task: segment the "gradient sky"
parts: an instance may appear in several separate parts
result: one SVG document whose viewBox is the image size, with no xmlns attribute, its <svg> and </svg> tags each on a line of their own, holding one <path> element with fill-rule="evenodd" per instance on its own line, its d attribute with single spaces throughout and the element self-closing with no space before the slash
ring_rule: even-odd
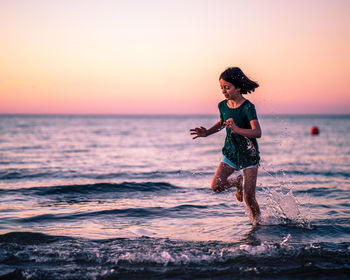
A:
<svg viewBox="0 0 350 280">
<path fill-rule="evenodd" d="M 350 16 L 350 0 L 260 0 L 256 1 L 200 0 L 154 0 L 108 1 L 70 0 L 66 1 L 0 0 L 0 113 L 144 114 L 218 114 L 217 104 L 223 97 L 219 87 L 218 76 L 227 66 L 239 66 L 250 77 L 261 85 L 249 98 L 256 106 L 259 114 L 314 113 L 329 114 L 350 113 Z"/>
</svg>

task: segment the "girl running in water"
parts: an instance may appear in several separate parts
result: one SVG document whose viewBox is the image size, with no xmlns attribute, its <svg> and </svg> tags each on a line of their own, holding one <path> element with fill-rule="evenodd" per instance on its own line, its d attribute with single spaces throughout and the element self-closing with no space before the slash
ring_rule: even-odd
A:
<svg viewBox="0 0 350 280">
<path fill-rule="evenodd" d="M 236 187 L 236 199 L 241 202 L 244 200 L 250 212 L 253 224 L 257 224 L 260 219 L 260 209 L 255 197 L 258 168 L 260 159 L 257 138 L 261 138 L 261 130 L 254 105 L 243 96 L 254 91 L 259 85 L 247 77 L 239 67 L 230 67 L 223 72 L 219 78 L 220 86 L 225 99 L 218 104 L 220 115 L 220 120 L 208 129 L 201 126 L 190 130 L 193 139 L 200 137 L 206 137 L 215 133 L 226 127 L 226 137 L 222 153 L 222 159 L 218 166 L 212 181 L 211 187 L 214 192 L 221 192 L 232 187 Z M 239 170 L 243 171 L 244 181 L 241 175 L 234 179 L 228 177 Z"/>
</svg>

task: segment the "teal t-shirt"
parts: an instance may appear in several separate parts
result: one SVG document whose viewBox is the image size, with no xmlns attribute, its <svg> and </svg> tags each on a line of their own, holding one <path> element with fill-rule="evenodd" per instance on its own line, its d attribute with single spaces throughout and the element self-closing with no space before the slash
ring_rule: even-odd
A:
<svg viewBox="0 0 350 280">
<path fill-rule="evenodd" d="M 250 138 L 239 135 L 234 133 L 228 128 L 226 128 L 226 137 L 224 146 L 222 150 L 223 155 L 226 157 L 240 168 L 244 168 L 253 165 L 258 164 L 260 159 L 259 154 L 258 144 L 256 138 Z M 252 120 L 258 119 L 256 112 L 255 107 L 249 100 L 245 100 L 238 108 L 232 109 L 227 106 L 227 100 L 222 100 L 218 105 L 220 113 L 220 118 L 224 123 L 227 119 L 232 118 L 234 122 L 239 128 L 251 129 L 250 122 Z"/>
</svg>

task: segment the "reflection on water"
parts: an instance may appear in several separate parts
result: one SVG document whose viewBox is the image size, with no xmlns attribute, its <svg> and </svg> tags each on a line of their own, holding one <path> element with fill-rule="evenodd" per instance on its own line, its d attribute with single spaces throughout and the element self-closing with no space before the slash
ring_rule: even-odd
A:
<svg viewBox="0 0 350 280">
<path fill-rule="evenodd" d="M 263 223 L 253 228 L 244 204 L 236 201 L 233 189 L 219 194 L 212 192 L 209 186 L 219 161 L 225 134 L 219 133 L 204 139 L 192 140 L 187 130 L 198 125 L 208 127 L 218 120 L 216 116 L 159 117 L 83 116 L 0 116 L 0 230 L 0 279 L 2 270 L 9 279 L 149 279 L 188 275 L 189 279 L 197 279 L 204 275 L 213 275 L 218 279 L 254 279 L 274 276 L 285 279 L 315 277 L 320 274 L 346 280 L 349 273 L 349 254 L 350 194 L 349 190 L 350 118 L 341 116 L 317 117 L 308 116 L 260 117 L 264 137 L 258 140 L 262 159 L 258 177 L 257 198 L 262 209 Z M 316 137 L 309 136 L 310 125 L 321 127 L 321 134 Z"/>
</svg>

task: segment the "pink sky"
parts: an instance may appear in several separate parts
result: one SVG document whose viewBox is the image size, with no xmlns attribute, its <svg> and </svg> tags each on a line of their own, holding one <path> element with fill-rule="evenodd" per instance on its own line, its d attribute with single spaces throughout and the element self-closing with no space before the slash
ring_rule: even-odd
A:
<svg viewBox="0 0 350 280">
<path fill-rule="evenodd" d="M 69 1 L 5 1 L 0 3 L 0 25 L 1 33 L 0 56 L 0 113 L 140 114 L 217 114 L 217 102 L 223 99 L 217 77 L 227 66 L 239 66 L 249 76 L 261 85 L 249 98 L 255 104 L 260 114 L 308 114 L 312 113 L 327 114 L 350 113 L 349 75 L 350 63 L 349 51 L 350 47 L 350 0 L 286 1 L 261 0 L 257 1 L 212 1 L 208 0 L 146 1 L 85 1 L 81 0 Z"/>
</svg>

